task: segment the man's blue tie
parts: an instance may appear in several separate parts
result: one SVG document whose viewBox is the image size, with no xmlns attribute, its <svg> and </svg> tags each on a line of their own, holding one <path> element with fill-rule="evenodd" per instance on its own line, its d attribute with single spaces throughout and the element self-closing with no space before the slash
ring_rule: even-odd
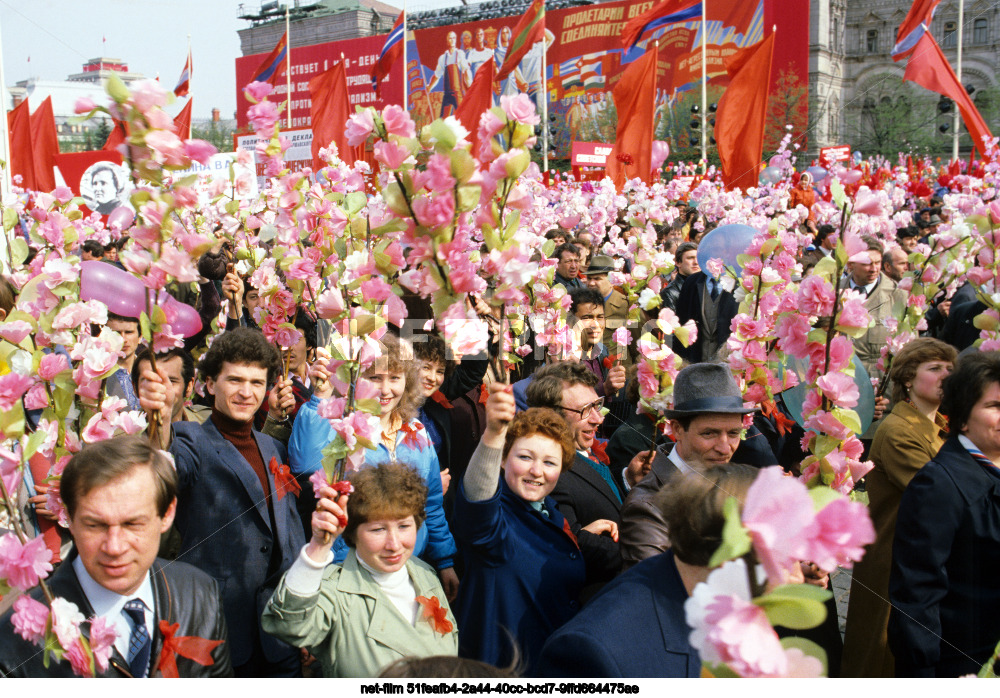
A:
<svg viewBox="0 0 1000 698">
<path fill-rule="evenodd" d="M 140 599 L 136 598 L 126 602 L 123 611 L 131 621 L 133 626 L 129 641 L 128 660 L 131 672 L 135 678 L 142 678 L 147 676 L 151 649 L 151 641 L 145 621 L 146 604 Z"/>
</svg>

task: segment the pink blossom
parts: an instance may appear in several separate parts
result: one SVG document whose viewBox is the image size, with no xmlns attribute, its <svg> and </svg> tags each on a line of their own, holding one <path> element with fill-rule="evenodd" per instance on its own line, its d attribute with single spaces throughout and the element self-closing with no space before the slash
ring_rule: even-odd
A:
<svg viewBox="0 0 1000 698">
<path fill-rule="evenodd" d="M 836 418 L 832 413 L 824 411 L 820 411 L 804 420 L 803 428 L 807 430 L 812 430 L 818 433 L 830 436 L 838 440 L 842 440 L 848 438 L 853 432 Z"/>
<path fill-rule="evenodd" d="M 780 317 L 776 326 L 777 345 L 781 351 L 801 358 L 805 356 L 807 352 L 808 334 L 811 328 L 807 318 L 797 313 L 789 313 Z"/>
<path fill-rule="evenodd" d="M 410 150 L 405 147 L 392 142 L 378 141 L 374 147 L 375 158 L 389 170 L 399 170 L 403 165 L 411 156 Z"/>
<path fill-rule="evenodd" d="M 357 146 L 365 142 L 374 130 L 375 126 L 371 109 L 365 109 L 350 115 L 346 125 L 346 134 L 349 146 Z"/>
<path fill-rule="evenodd" d="M 329 288 L 318 296 L 316 304 L 317 315 L 323 319 L 331 319 L 337 317 L 343 313 L 345 309 L 345 305 L 343 297 L 340 291 L 335 288 Z"/>
<path fill-rule="evenodd" d="M 803 484 L 794 478 L 786 476 L 780 467 L 770 467 L 762 470 L 747 492 L 742 519 L 753 542 L 754 548 L 771 581 L 781 583 L 784 579 L 783 572 L 789 570 L 801 560 L 806 552 L 806 540 L 811 537 L 816 529 L 815 516 L 812 500 Z"/>
<path fill-rule="evenodd" d="M 834 292 L 832 287 L 826 279 L 817 275 L 811 275 L 802 281 L 798 293 L 798 309 L 804 314 L 810 316 L 828 316 L 832 314 L 834 302 Z"/>
<path fill-rule="evenodd" d="M 272 93 L 274 88 L 270 83 L 256 81 L 247 85 L 244 89 L 244 94 L 248 101 L 255 103 L 259 102 L 264 99 Z"/>
<path fill-rule="evenodd" d="M 761 607 L 737 597 L 720 595 L 709 605 L 706 620 L 710 628 L 706 638 L 712 645 L 720 660 L 741 676 L 749 678 L 756 677 L 780 676 L 787 670 L 787 662 L 779 638 L 767 619 L 765 612 Z"/>
<path fill-rule="evenodd" d="M 26 591 L 38 584 L 40 578 L 44 578 L 53 568 L 51 564 L 52 553 L 46 546 L 44 541 L 40 536 L 31 539 L 23 546 L 16 535 L 12 532 L 0 537 L 0 578 L 5 578 L 8 584 L 12 587 L 22 591 Z"/>
<path fill-rule="evenodd" d="M 49 404 L 49 398 L 44 385 L 40 383 L 36 383 L 28 390 L 24 397 L 24 407 L 28 410 L 33 410 L 42 409 Z"/>
<path fill-rule="evenodd" d="M 145 144 L 160 156 L 156 159 L 166 165 L 180 167 L 188 166 L 190 162 L 185 153 L 183 143 L 179 137 L 171 131 L 160 129 L 148 131 L 145 137 Z"/>
<path fill-rule="evenodd" d="M 875 217 L 880 217 L 884 215 L 882 207 L 877 195 L 864 188 L 858 195 L 855 201 L 854 212 L 864 214 Z"/>
<path fill-rule="evenodd" d="M 824 394 L 839 407 L 854 408 L 858 403 L 860 392 L 852 377 L 839 371 L 828 373 L 818 379 L 817 384 Z"/>
<path fill-rule="evenodd" d="M 816 516 L 817 529 L 809 541 L 809 551 L 806 557 L 826 572 L 832 572 L 838 565 L 850 567 L 851 562 L 860 560 L 864 554 L 864 547 L 875 541 L 875 532 L 867 508 L 864 504 L 841 497 L 831 502 L 821 509 Z"/>
<path fill-rule="evenodd" d="M 723 260 L 716 258 L 711 258 L 706 262 L 706 267 L 708 274 L 717 280 L 720 278 L 724 271 L 725 267 Z"/>
<path fill-rule="evenodd" d="M 453 221 L 455 213 L 454 199 L 450 192 L 436 195 L 422 195 L 415 198 L 413 202 L 413 208 L 416 215 L 418 224 L 430 228 L 437 228 L 449 224 Z"/>
<path fill-rule="evenodd" d="M 392 104 L 386 106 L 382 113 L 382 117 L 386 130 L 389 135 L 394 135 L 406 138 L 414 138 L 416 134 L 414 121 L 410 118 L 409 113 L 399 105 Z"/>
<path fill-rule="evenodd" d="M 0 476 L 6 489 L 9 493 L 18 491 L 22 479 L 21 462 L 19 456 L 13 452 L 1 447 L 0 448 Z"/>
<path fill-rule="evenodd" d="M 7 321 L 0 324 L 0 337 L 16 345 L 25 339 L 33 330 L 32 325 L 25 321 L 17 320 L 19 321 Z"/>
<path fill-rule="evenodd" d="M 866 328 L 870 325 L 871 319 L 869 314 L 864 305 L 865 298 L 859 293 L 853 291 L 849 291 L 837 319 L 838 326 L 853 328 Z"/>
<path fill-rule="evenodd" d="M 525 93 L 521 93 L 511 96 L 502 96 L 500 99 L 500 105 L 509 120 L 518 122 L 529 125 L 534 125 L 538 124 L 540 120 L 532 101 Z"/>
<path fill-rule="evenodd" d="M 113 423 L 105 419 L 102 414 L 99 413 L 92 416 L 86 425 L 82 433 L 83 440 L 87 443 L 96 443 L 111 438 L 115 432 L 115 427 Z"/>
<path fill-rule="evenodd" d="M 81 97 L 76 100 L 74 106 L 74 114 L 86 114 L 92 111 L 97 107 L 95 103 L 90 97 Z"/>
<path fill-rule="evenodd" d="M 126 434 L 131 435 L 142 433 L 149 426 L 145 416 L 141 411 L 126 411 L 121 413 L 117 421 L 117 427 Z"/>
<path fill-rule="evenodd" d="M 85 678 L 94 678 L 93 665 L 84 648 L 81 640 L 78 636 L 74 641 L 67 646 L 63 646 L 65 651 L 64 656 L 70 663 L 71 669 L 77 676 Z"/>
<path fill-rule="evenodd" d="M 456 184 L 456 180 L 451 173 L 451 162 L 449 157 L 436 153 L 429 158 L 425 172 L 426 178 L 425 184 L 432 192 L 445 192 L 453 189 Z"/>
<path fill-rule="evenodd" d="M 137 110 L 145 114 L 155 108 L 165 106 L 167 102 L 167 91 L 162 87 L 158 81 L 152 80 L 144 80 L 134 83 L 131 87 L 131 100 Z"/>
<path fill-rule="evenodd" d="M 206 141 L 198 139 L 190 139 L 184 142 L 184 150 L 186 155 L 192 160 L 204 165 L 208 165 L 211 157 L 218 153 L 218 149 L 213 145 Z"/>
<path fill-rule="evenodd" d="M 346 398 L 342 397 L 338 398 L 329 398 L 321 401 L 317 408 L 317 414 L 322 418 L 329 420 L 334 420 L 341 419 L 344 414 L 346 406 Z"/>
<path fill-rule="evenodd" d="M 277 107 L 274 103 L 268 101 L 264 101 L 250 107 L 247 113 L 248 118 L 255 132 L 268 134 L 273 133 L 274 127 L 280 116 Z"/>
<path fill-rule="evenodd" d="M 103 325 L 107 323 L 107 306 L 99 301 L 91 300 L 91 301 L 71 303 L 65 306 L 52 321 L 52 328 L 57 329 L 72 329 L 91 324 Z"/>
<path fill-rule="evenodd" d="M 55 633 L 60 644 L 64 648 L 68 648 L 79 636 L 79 626 L 85 619 L 75 604 L 57 596 L 51 603 L 52 618 L 52 629 Z"/>
<path fill-rule="evenodd" d="M 40 644 L 44 638 L 47 623 L 49 616 L 49 607 L 25 594 L 14 600 L 12 621 L 16 633 L 25 640 L 34 644 Z"/>
<path fill-rule="evenodd" d="M 110 657 L 113 651 L 117 634 L 113 626 L 102 616 L 95 616 L 90 623 L 90 645 L 98 672 L 102 674 L 107 671 Z"/>
<path fill-rule="evenodd" d="M 31 377 L 12 372 L 0 377 L 0 410 L 5 412 L 14 408 L 20 401 L 22 397 L 27 390 L 34 382 Z"/>
</svg>

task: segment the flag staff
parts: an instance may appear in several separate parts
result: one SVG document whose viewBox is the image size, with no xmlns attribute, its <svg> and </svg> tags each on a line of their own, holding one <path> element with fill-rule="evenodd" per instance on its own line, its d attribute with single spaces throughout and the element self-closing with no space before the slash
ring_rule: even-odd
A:
<svg viewBox="0 0 1000 698">
<path fill-rule="evenodd" d="M 286 52 L 286 108 L 288 129 L 292 129 L 292 123 L 291 104 L 292 100 L 291 83 L 291 69 L 290 60 L 291 42 L 290 31 L 289 6 L 286 2 L 285 7 L 285 24 L 287 41 Z"/>
<path fill-rule="evenodd" d="M 707 27 L 706 0 L 701 0 L 702 23 L 701 60 L 701 151 L 701 157 L 703 172 L 707 172 Z"/>
<path fill-rule="evenodd" d="M 9 122 L 6 116 L 8 108 L 9 91 L 7 90 L 3 67 L 2 52 L 2 46 L 0 46 L 0 101 L 3 105 L 4 118 L 3 119 L 2 158 L 6 165 L 3 169 L 0 181 L 0 205 L 7 205 L 13 201 L 10 168 L 10 145 Z M 0 239 L 0 268 L 7 272 L 12 271 L 8 262 L 10 258 L 9 251 L 9 243 L 6 234 L 1 234 Z"/>
<path fill-rule="evenodd" d="M 547 54 L 546 29 L 543 29 L 542 38 L 542 59 L 540 65 L 540 88 L 543 92 L 542 107 L 542 116 L 543 160 L 543 172 L 548 172 L 548 167 L 549 130 L 548 129 L 548 102 L 549 96 L 548 92 L 546 60 Z"/>
<path fill-rule="evenodd" d="M 962 62 L 963 46 L 964 24 L 964 0 L 960 0 L 957 29 L 957 58 L 955 74 L 960 86 L 962 78 Z M 954 110 L 953 119 L 953 128 L 952 161 L 958 160 L 959 154 L 959 143 L 961 122 L 960 121 L 960 112 L 956 105 Z M 973 144 L 973 152 L 975 149 L 975 144 Z"/>
<path fill-rule="evenodd" d="M 407 26 L 408 18 L 407 13 L 406 0 L 404 0 L 403 7 L 403 68 L 404 72 L 403 89 L 403 109 L 409 111 L 408 94 L 408 62 L 407 55 L 408 31 Z"/>
<path fill-rule="evenodd" d="M 189 86 L 188 90 L 190 97 L 188 98 L 193 98 L 193 94 L 191 90 L 193 82 L 193 62 L 191 59 L 191 37 L 190 33 L 187 34 L 188 54 L 188 78 Z"/>
</svg>

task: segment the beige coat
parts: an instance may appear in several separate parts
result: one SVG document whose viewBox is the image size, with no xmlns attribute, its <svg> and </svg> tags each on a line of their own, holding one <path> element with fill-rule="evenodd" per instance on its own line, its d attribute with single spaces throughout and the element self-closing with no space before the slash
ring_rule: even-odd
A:
<svg viewBox="0 0 1000 698">
<path fill-rule="evenodd" d="M 324 677 L 374 678 L 385 667 L 398 659 L 409 656 L 458 655 L 458 628 L 438 578 L 431 567 L 413 556 L 406 565 L 418 597 L 437 597 L 446 611 L 453 630 L 445 635 L 435 631 L 430 622 L 420 617 L 415 626 L 410 624 L 382 592 L 371 576 L 360 564 L 351 549 L 342 566 L 330 565 L 325 569 L 320 589 L 314 596 L 301 597 L 289 592 L 283 579 L 266 607 L 261 624 L 266 632 L 295 646 L 309 648 L 322 665 Z"/>
<path fill-rule="evenodd" d="M 937 454 L 944 441 L 939 432 L 946 424 L 939 414 L 937 424 L 932 423 L 909 403 L 903 402 L 895 405 L 892 411 L 880 424 L 874 438 L 870 455 L 875 467 L 866 477 L 870 513 L 876 532 L 876 541 L 869 546 L 863 559 L 854 568 L 847 621 L 842 669 L 842 677 L 895 677 L 894 662 L 887 643 L 887 626 L 889 617 L 888 590 L 896 519 L 903 491 L 916 473 Z"/>
</svg>

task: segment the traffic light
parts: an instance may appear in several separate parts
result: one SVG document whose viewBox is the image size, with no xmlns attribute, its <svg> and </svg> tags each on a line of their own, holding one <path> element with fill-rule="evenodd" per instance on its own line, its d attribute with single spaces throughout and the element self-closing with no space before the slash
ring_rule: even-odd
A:
<svg viewBox="0 0 1000 698">
<path fill-rule="evenodd" d="M 938 103 L 938 111 L 943 114 L 949 113 L 952 111 L 954 103 L 951 99 L 942 96 Z"/>
</svg>

